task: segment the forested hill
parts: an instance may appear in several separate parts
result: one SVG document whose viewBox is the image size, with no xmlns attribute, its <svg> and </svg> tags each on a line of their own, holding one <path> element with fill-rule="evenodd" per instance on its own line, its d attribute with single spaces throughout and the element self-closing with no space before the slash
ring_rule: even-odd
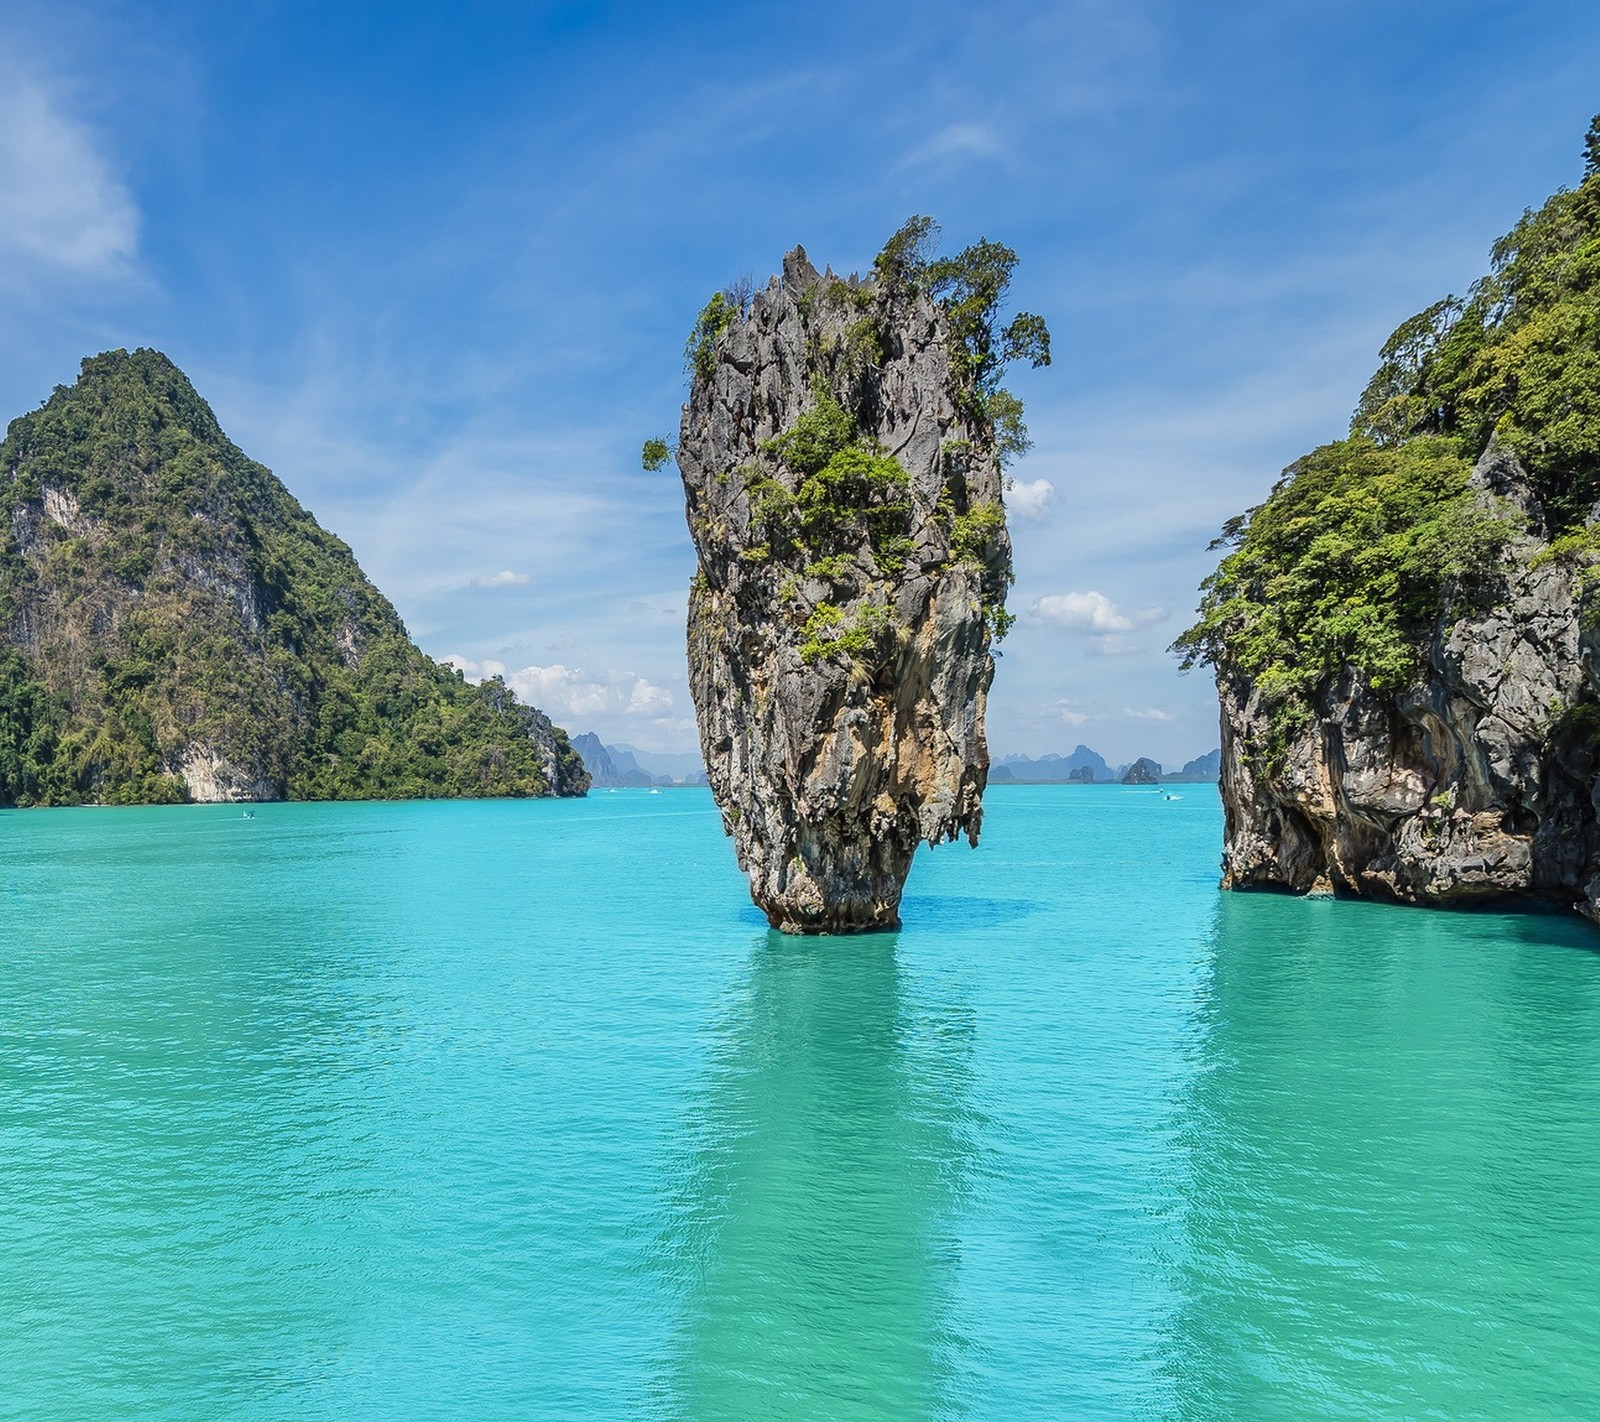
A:
<svg viewBox="0 0 1600 1422">
<path fill-rule="evenodd" d="M 1550 544 L 1550 557 L 1589 569 L 1600 557 L 1600 121 L 1598 116 L 1586 137 L 1583 181 L 1530 211 L 1494 246 L 1491 271 L 1463 297 L 1448 296 L 1401 324 L 1381 351 L 1381 364 L 1359 401 L 1347 438 L 1313 450 L 1287 469 L 1264 503 L 1229 522 L 1217 544 L 1233 548 L 1204 587 L 1200 621 L 1175 644 L 1190 663 L 1207 662 L 1251 677 L 1274 710 L 1277 746 L 1309 717 L 1316 688 L 1353 666 L 1380 692 L 1393 693 L 1416 681 L 1440 613 L 1495 594 L 1495 579 L 1514 535 L 1526 532 Z M 1479 486 L 1504 494 L 1507 480 L 1489 469 L 1516 464 L 1514 507 L 1493 508 L 1468 481 L 1476 463 L 1488 456 Z"/>
<path fill-rule="evenodd" d="M 1187 660 L 1215 667 L 1221 710 L 1226 882 L 1444 904 L 1516 894 L 1575 906 L 1600 921 L 1600 191 L 1600 117 L 1585 136 L 1581 181 L 1526 212 L 1494 247 L 1488 273 L 1462 297 L 1447 296 L 1401 324 L 1386 344 L 1345 437 L 1309 452 L 1286 470 L 1261 505 L 1228 522 L 1220 543 L 1231 548 L 1204 586 L 1199 620 L 1176 644 Z"/>
<path fill-rule="evenodd" d="M 365 577 L 347 546 L 320 526 L 275 476 L 230 442 L 186 377 L 159 351 L 110 352 L 84 361 L 78 382 L 10 425 L 0 455 L 0 801 L 19 805 L 239 799 L 331 799 L 583 794 L 589 780 L 565 733 L 499 683 L 472 686 L 416 648 L 392 605 Z"/>
</svg>

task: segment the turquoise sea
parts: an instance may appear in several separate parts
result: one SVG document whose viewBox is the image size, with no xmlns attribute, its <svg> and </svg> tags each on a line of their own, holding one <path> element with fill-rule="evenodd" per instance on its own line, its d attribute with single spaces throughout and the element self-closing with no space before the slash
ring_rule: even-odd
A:
<svg viewBox="0 0 1600 1422">
<path fill-rule="evenodd" d="M 1589 1418 L 1600 1412 L 1600 932 L 1568 918 L 1424 912 L 1217 892 L 1220 812 L 1213 787 L 1186 786 L 1176 802 L 1142 789 L 994 788 L 982 848 L 922 851 L 897 936 L 799 941 L 770 934 L 752 908 L 705 791 L 595 793 L 587 801 L 263 806 L 12 812 L 0 816 L 0 1417 L 34 1419 L 1031 1419 Z"/>
</svg>

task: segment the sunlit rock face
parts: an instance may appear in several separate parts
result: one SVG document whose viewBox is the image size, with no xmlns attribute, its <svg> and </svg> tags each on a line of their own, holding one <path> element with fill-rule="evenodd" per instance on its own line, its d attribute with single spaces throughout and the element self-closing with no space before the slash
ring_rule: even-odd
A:
<svg viewBox="0 0 1600 1422">
<path fill-rule="evenodd" d="M 983 711 L 994 668 L 990 647 L 1011 571 L 993 431 L 961 389 L 942 313 L 923 293 L 819 274 L 797 247 L 765 289 L 735 304 L 726 325 L 703 340 L 680 432 L 678 459 L 698 562 L 688 606 L 689 671 L 708 779 L 757 903 L 774 927 L 790 932 L 843 933 L 896 927 L 903 885 L 918 843 L 978 837 L 988 765 Z"/>
</svg>

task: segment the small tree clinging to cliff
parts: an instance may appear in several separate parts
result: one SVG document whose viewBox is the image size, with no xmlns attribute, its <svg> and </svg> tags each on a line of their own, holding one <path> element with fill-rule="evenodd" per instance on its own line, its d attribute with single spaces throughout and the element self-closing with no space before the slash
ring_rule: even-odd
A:
<svg viewBox="0 0 1600 1422">
<path fill-rule="evenodd" d="M 1600 496 L 1600 355 L 1595 334 L 1600 328 L 1600 120 L 1598 116 L 1586 132 L 1584 178 L 1575 189 L 1558 191 L 1538 209 L 1530 209 L 1493 248 L 1491 270 L 1462 297 L 1449 296 L 1400 325 L 1383 349 L 1382 363 L 1356 409 L 1351 432 L 1392 448 L 1421 435 L 1457 439 L 1473 458 L 1494 438 L 1516 452 L 1526 467 L 1543 508 L 1546 533 L 1554 537 L 1585 525 Z"/>
<path fill-rule="evenodd" d="M 984 238 L 948 258 L 934 258 L 941 229 L 933 219 L 918 214 L 908 219 L 886 244 L 874 262 L 874 273 L 890 294 L 899 289 L 927 291 L 946 316 L 963 382 L 975 406 L 994 430 L 997 451 L 1004 464 L 1032 446 L 1022 420 L 1022 401 L 998 384 L 1007 366 L 1022 359 L 1035 368 L 1051 364 L 1050 332 L 1042 316 L 1019 311 L 1002 327 L 1001 312 L 1018 259 L 1014 249 Z"/>
</svg>

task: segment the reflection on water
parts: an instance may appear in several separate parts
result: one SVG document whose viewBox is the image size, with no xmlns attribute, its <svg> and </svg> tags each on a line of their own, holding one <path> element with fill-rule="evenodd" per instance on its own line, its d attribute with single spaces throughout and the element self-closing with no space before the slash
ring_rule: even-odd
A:
<svg viewBox="0 0 1600 1422">
<path fill-rule="evenodd" d="M 708 1083 L 696 1122 L 665 1268 L 684 1283 L 683 1316 L 669 1385 L 676 1414 L 686 1418 L 910 1418 L 950 1414 L 948 1300 L 958 1256 L 947 1222 L 969 1174 L 971 1123 L 967 1117 L 973 1034 L 972 1016 L 949 1002 L 921 1008 L 907 1000 L 892 935 L 802 941 L 771 933 L 756 941 L 742 992 L 716 1025 Z"/>
<path fill-rule="evenodd" d="M 1198 1014 L 1197 1068 L 1179 1110 L 1187 1159 L 1185 1254 L 1175 1271 L 1182 1302 L 1173 1319 L 1167 1359 L 1186 1417 L 1235 1419 L 1257 1417 L 1561 1417 L 1582 1415 L 1593 1366 L 1559 1340 L 1600 1336 L 1600 1301 L 1583 1283 L 1600 1276 L 1600 1150 L 1570 1124 L 1600 1113 L 1600 981 L 1590 969 L 1594 934 L 1587 926 L 1551 918 L 1443 915 L 1227 894 L 1217 903 L 1214 963 Z"/>
<path fill-rule="evenodd" d="M 23 904 L 0 935 L 0 1418 L 381 1422 L 394 1418 L 967 1418 L 1545 1418 L 1593 1416 L 1600 1328 L 1600 935 L 1583 923 L 1216 894 L 1216 802 L 1039 786 L 998 798 L 983 852 L 921 856 L 901 937 L 794 941 L 731 925 L 744 890 L 706 793 L 564 802 L 269 806 L 248 823 L 227 807 L 0 814 L 0 896 Z"/>
</svg>

